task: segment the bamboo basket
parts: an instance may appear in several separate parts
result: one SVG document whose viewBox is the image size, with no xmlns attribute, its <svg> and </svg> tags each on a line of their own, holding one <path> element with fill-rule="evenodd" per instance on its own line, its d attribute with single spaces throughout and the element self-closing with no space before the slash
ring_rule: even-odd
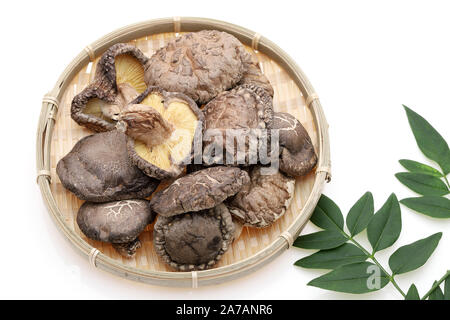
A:
<svg viewBox="0 0 450 320">
<path fill-rule="evenodd" d="M 176 17 L 152 20 L 128 26 L 117 30 L 89 45 L 78 54 L 61 75 L 53 89 L 44 96 L 37 134 L 37 182 L 48 210 L 58 228 L 75 248 L 79 252 L 88 259 L 92 266 L 128 279 L 156 285 L 184 287 L 194 287 L 217 284 L 243 276 L 267 264 L 291 246 L 293 242 L 309 219 L 318 201 L 325 182 L 330 180 L 330 159 L 328 127 L 319 99 L 309 81 L 293 60 L 275 44 L 259 34 L 238 26 L 225 22 L 202 18 Z M 244 228 L 242 234 L 233 244 L 216 267 L 210 270 L 187 272 L 173 272 L 157 257 L 152 244 L 152 225 L 148 226 L 140 237 L 143 246 L 134 259 L 123 259 L 112 248 L 110 244 L 93 241 L 85 237 L 78 228 L 75 220 L 77 211 L 82 202 L 69 192 L 63 188 L 55 170 L 57 162 L 72 149 L 73 145 L 81 138 L 92 133 L 76 124 L 70 117 L 70 107 L 72 98 L 84 88 L 94 77 L 96 63 L 103 52 L 112 45 L 119 42 L 129 42 L 149 56 L 171 39 L 184 32 L 200 31 L 204 29 L 215 29 L 227 32 L 237 37 L 258 60 L 262 70 L 269 79 L 274 88 L 274 107 L 276 111 L 289 112 L 300 120 L 311 136 L 319 160 L 315 171 L 304 177 L 298 178 L 296 182 L 294 198 L 286 214 L 273 225 L 264 229 Z"/>
</svg>

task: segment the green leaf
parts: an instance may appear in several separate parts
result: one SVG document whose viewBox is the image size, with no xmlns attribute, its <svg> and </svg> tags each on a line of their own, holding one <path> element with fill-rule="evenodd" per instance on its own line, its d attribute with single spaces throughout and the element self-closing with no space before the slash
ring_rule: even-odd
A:
<svg viewBox="0 0 450 320">
<path fill-rule="evenodd" d="M 428 237 L 417 241 L 399 248 L 390 256 L 389 261 L 389 265 L 394 275 L 395 274 L 402 274 L 419 268 L 424 265 L 436 248 L 442 236 L 441 231 Z"/>
<path fill-rule="evenodd" d="M 344 219 L 340 209 L 332 200 L 324 195 L 322 195 L 312 215 L 310 220 L 317 226 L 323 229 L 330 230 L 343 230 L 344 223 Z"/>
<path fill-rule="evenodd" d="M 420 173 L 431 175 L 439 178 L 443 177 L 442 173 L 437 170 L 434 168 L 425 164 L 415 161 L 411 160 L 403 159 L 398 161 L 400 162 L 399 163 L 406 169 L 411 172 Z"/>
<path fill-rule="evenodd" d="M 358 294 L 376 291 L 382 288 L 388 284 L 389 280 L 388 276 L 375 265 L 368 262 L 360 262 L 341 266 L 332 271 L 309 282 L 308 285 L 318 287 L 323 289 L 341 292 Z"/>
<path fill-rule="evenodd" d="M 445 300 L 444 294 L 443 293 L 440 287 L 437 287 L 429 296 L 428 300 Z M 433 285 L 437 283 L 437 281 L 435 281 Z"/>
<path fill-rule="evenodd" d="M 431 195 L 440 196 L 445 195 L 449 193 L 448 189 L 444 182 L 438 178 L 427 174 L 420 173 L 416 173 L 402 172 L 395 175 L 400 182 L 412 190 L 422 195 Z"/>
<path fill-rule="evenodd" d="M 334 269 L 340 266 L 357 262 L 363 262 L 368 258 L 366 254 L 360 249 L 354 245 L 347 243 L 333 249 L 319 251 L 307 257 L 301 259 L 295 262 L 294 265 L 305 268 L 320 269 Z"/>
<path fill-rule="evenodd" d="M 353 206 L 350 210 L 346 218 L 346 224 L 350 232 L 351 236 L 353 236 L 361 232 L 366 228 L 370 221 L 374 213 L 374 203 L 372 194 L 370 192 L 366 192 Z"/>
<path fill-rule="evenodd" d="M 340 246 L 348 240 L 341 232 L 333 230 L 324 230 L 326 231 L 321 231 L 314 233 L 301 236 L 296 239 L 293 244 L 296 247 L 306 249 L 331 249 Z"/>
<path fill-rule="evenodd" d="M 394 243 L 398 238 L 402 229 L 402 221 L 400 207 L 396 195 L 392 193 L 383 206 L 374 215 L 367 228 L 367 237 L 372 247 L 374 253 L 387 248 L 394 244 Z"/>
<path fill-rule="evenodd" d="M 450 200 L 444 197 L 430 196 L 426 196 L 420 197 L 407 198 L 400 201 L 400 203 L 413 210 L 431 217 L 438 218 L 450 218 Z"/>
<path fill-rule="evenodd" d="M 391 195 L 382 207 L 373 217 L 367 228 L 367 235 L 373 249 L 374 253 L 390 246 L 397 240 L 400 234 L 402 225 L 401 222 L 401 210 L 397 198 L 395 194 L 391 194 Z"/>
<path fill-rule="evenodd" d="M 422 153 L 430 159 L 436 161 L 442 169 L 446 176 L 450 171 L 450 150 L 448 144 L 440 134 L 432 127 L 430 123 L 421 116 L 404 105 L 403 104 L 407 115 L 409 123 L 414 135 L 417 143 Z"/>
<path fill-rule="evenodd" d="M 445 279 L 444 290 L 444 299 L 446 300 L 450 300 L 450 277 L 447 277 L 446 281 Z"/>
<path fill-rule="evenodd" d="M 405 300 L 420 300 L 420 296 L 418 291 L 415 285 L 413 284 L 412 284 L 409 289 L 406 295 Z"/>
</svg>

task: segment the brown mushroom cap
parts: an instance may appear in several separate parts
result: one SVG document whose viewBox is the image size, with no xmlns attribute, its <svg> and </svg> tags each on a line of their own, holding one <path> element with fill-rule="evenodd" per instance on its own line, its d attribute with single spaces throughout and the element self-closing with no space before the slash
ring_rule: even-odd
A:
<svg viewBox="0 0 450 320">
<path fill-rule="evenodd" d="M 150 85 L 157 85 L 168 91 L 181 92 L 189 96 L 200 104 L 206 103 L 220 93 L 235 86 L 242 77 L 245 71 L 244 62 L 249 60 L 249 54 L 238 40 L 233 35 L 215 30 L 204 30 L 197 32 L 185 34 L 171 41 L 164 47 L 158 50 L 149 60 L 145 68 L 145 80 Z"/>
<path fill-rule="evenodd" d="M 125 244 L 135 240 L 148 224 L 152 222 L 155 216 L 151 210 L 149 201 L 141 199 L 135 199 L 131 200 L 125 200 L 102 203 L 85 202 L 80 208 L 77 215 L 77 223 L 80 229 L 88 238 L 99 241 Z"/>
<path fill-rule="evenodd" d="M 139 96 L 121 112 L 118 128 L 129 136 L 127 147 L 130 159 L 137 166 L 147 175 L 159 179 L 166 179 L 180 175 L 183 169 L 193 156 L 194 137 L 200 136 L 203 126 L 204 115 L 193 100 L 181 93 L 169 93 L 157 87 L 149 87 L 144 93 Z"/>
<path fill-rule="evenodd" d="M 249 176 L 246 172 L 236 167 L 231 167 L 217 166 L 192 173 L 175 180 L 169 187 L 157 193 L 155 193 L 151 200 L 152 210 L 163 216 L 168 217 L 187 212 L 198 211 L 211 208 L 221 203 L 229 197 L 237 193 L 243 186 L 249 182 Z"/>
<path fill-rule="evenodd" d="M 155 224 L 154 231 L 154 245 L 157 253 L 161 256 L 163 260 L 173 268 L 180 271 L 203 270 L 212 267 L 224 254 L 232 241 L 234 232 L 234 225 L 230 214 L 227 207 L 220 203 L 217 207 L 207 210 L 196 212 L 192 212 L 172 217 L 167 217 L 159 216 Z"/>
<path fill-rule="evenodd" d="M 131 163 L 127 153 L 127 137 L 122 133 L 115 130 L 103 133 L 99 133 L 85 137 L 76 143 L 72 150 L 63 158 L 58 162 L 56 171 L 64 187 L 75 194 L 79 199 L 95 202 L 102 202 L 138 198 L 144 198 L 148 196 L 157 188 L 159 181 L 149 177 Z"/>
<path fill-rule="evenodd" d="M 149 59 L 138 49 L 131 45 L 120 43 L 109 48 L 103 55 L 98 63 L 95 76 L 94 81 L 90 84 L 72 100 L 71 113 L 72 118 L 79 124 L 97 132 L 113 130 L 119 113 L 126 104 L 135 98 L 146 89 L 146 85 L 144 81 L 144 66 Z"/>
<path fill-rule="evenodd" d="M 115 87 L 120 83 L 128 83 L 134 87 L 138 91 L 142 93 L 147 87 L 143 81 L 143 73 L 135 73 L 129 68 L 143 69 L 149 59 L 136 47 L 132 45 L 124 43 L 119 43 L 110 47 L 102 56 L 98 64 L 96 75 L 107 78 L 110 83 Z M 134 63 L 128 60 L 130 57 L 135 59 Z"/>
<path fill-rule="evenodd" d="M 244 63 L 245 69 L 243 76 L 239 82 L 238 85 L 250 84 L 264 89 L 272 98 L 274 94 L 274 91 L 272 86 L 266 76 L 262 73 L 260 68 L 257 62 L 249 55 L 249 60 Z"/>
<path fill-rule="evenodd" d="M 281 112 L 274 113 L 273 122 L 273 129 L 279 129 L 280 159 L 280 171 L 292 176 L 301 176 L 310 172 L 315 166 L 318 159 L 310 138 L 306 130 L 296 118 L 290 114 Z"/>
<path fill-rule="evenodd" d="M 267 167 L 267 172 L 261 171 L 265 167 L 255 166 L 250 171 L 250 176 L 251 182 L 243 187 L 239 192 L 226 203 L 232 215 L 236 217 L 246 225 L 254 227 L 265 227 L 269 226 L 282 216 L 289 206 L 294 193 L 295 179 L 286 176 L 277 170 L 272 170 Z"/>
<path fill-rule="evenodd" d="M 126 258 L 133 258 L 135 255 L 137 250 L 142 247 L 141 241 L 137 237 L 136 239 L 130 242 L 124 243 L 113 243 L 112 245 L 115 250 L 121 255 Z"/>
<path fill-rule="evenodd" d="M 242 144 L 233 143 L 233 141 L 227 142 L 227 134 L 234 134 L 228 129 L 235 129 L 235 139 L 244 136 L 252 137 L 256 138 L 259 144 L 261 139 L 267 138 L 265 129 L 269 129 L 272 125 L 273 111 L 272 99 L 266 91 L 256 86 L 247 84 L 237 87 L 230 91 L 224 92 L 208 103 L 203 110 L 205 115 L 205 128 L 203 148 L 204 153 L 204 161 L 206 164 L 219 163 L 225 163 L 229 165 L 243 165 L 256 164 L 258 160 L 257 155 L 249 152 L 250 148 L 248 139 Z M 214 150 L 223 148 L 223 157 L 209 159 L 205 157 L 211 154 L 210 150 Z M 229 156 L 233 155 L 234 161 L 230 161 Z M 252 129 L 264 129 L 262 130 L 250 130 Z M 217 135 L 218 131 L 223 134 Z"/>
</svg>

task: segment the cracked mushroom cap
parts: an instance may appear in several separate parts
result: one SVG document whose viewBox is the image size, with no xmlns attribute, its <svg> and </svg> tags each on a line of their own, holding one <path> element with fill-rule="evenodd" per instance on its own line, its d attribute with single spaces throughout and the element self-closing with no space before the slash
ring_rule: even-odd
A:
<svg viewBox="0 0 450 320">
<path fill-rule="evenodd" d="M 233 239 L 234 231 L 234 224 L 226 206 L 220 203 L 217 207 L 206 210 L 170 217 L 159 216 L 155 224 L 154 231 L 154 246 L 156 251 L 169 266 L 177 270 L 182 271 L 202 270 L 210 268 L 222 257 L 229 247 Z"/>
<path fill-rule="evenodd" d="M 235 194 L 246 184 L 250 181 L 248 173 L 236 167 L 231 167 L 217 166 L 192 173 L 175 180 L 169 187 L 157 193 L 155 193 L 151 200 L 152 210 L 164 217 L 168 217 L 187 212 L 198 211 L 211 208 L 221 203 L 229 197 Z"/>
<path fill-rule="evenodd" d="M 94 81 L 72 99 L 71 116 L 77 123 L 90 129 L 99 132 L 113 130 L 118 116 L 120 112 L 127 103 L 134 99 L 147 88 L 144 78 L 144 66 L 149 59 L 138 49 L 131 45 L 120 43 L 109 48 L 103 55 L 98 63 Z"/>
<path fill-rule="evenodd" d="M 80 208 L 77 215 L 77 223 L 81 231 L 89 238 L 98 241 L 120 244 L 127 244 L 134 241 L 149 223 L 153 221 L 155 216 L 151 210 L 149 201 L 141 199 L 134 199 L 132 200 L 124 200 L 102 203 L 85 202 Z"/>
<path fill-rule="evenodd" d="M 159 179 L 165 179 L 179 176 L 186 165 L 193 156 L 194 138 L 202 134 L 204 116 L 193 100 L 183 94 L 166 92 L 156 87 L 149 87 L 143 94 L 138 97 L 121 112 L 118 128 L 129 137 L 127 146 L 130 160 L 147 175 Z"/>
<path fill-rule="evenodd" d="M 229 209 L 230 213 L 244 223 L 244 225 L 261 228 L 269 226 L 282 217 L 289 206 L 294 193 L 295 179 L 286 176 L 277 170 L 268 167 L 254 166 L 249 173 L 251 182 L 243 187 L 239 192 L 226 203 Z"/>
<path fill-rule="evenodd" d="M 214 30 L 204 30 L 202 31 L 185 34 L 171 41 L 164 47 L 158 50 L 149 60 L 145 68 L 145 79 L 148 84 L 158 86 L 168 91 L 181 92 L 187 95 L 200 104 L 206 103 L 223 91 L 234 87 L 241 79 L 245 71 L 245 62 L 250 59 L 250 55 L 236 37 L 227 33 Z"/>
<path fill-rule="evenodd" d="M 262 73 L 257 61 L 256 62 L 250 54 L 249 59 L 244 63 L 245 69 L 243 76 L 237 85 L 242 85 L 247 84 L 256 86 L 262 88 L 267 91 L 267 93 L 273 98 L 274 91 L 272 86 L 266 76 Z"/>
<path fill-rule="evenodd" d="M 279 129 L 280 161 L 279 167 L 282 172 L 291 176 L 303 176 L 310 172 L 315 166 L 318 159 L 310 138 L 306 130 L 298 120 L 289 113 L 278 112 L 274 114 L 273 123 L 273 129 Z"/>
<path fill-rule="evenodd" d="M 127 153 L 127 137 L 122 133 L 115 130 L 110 132 L 99 133 L 85 137 L 77 142 L 71 151 L 63 158 L 58 162 L 56 171 L 64 187 L 75 194 L 79 199 L 95 202 L 102 202 L 138 198 L 144 198 L 148 196 L 157 188 L 159 181 L 149 177 L 131 163 Z"/>
<path fill-rule="evenodd" d="M 272 99 L 266 91 L 259 87 L 247 84 L 234 88 L 233 90 L 224 92 L 208 103 L 203 110 L 205 115 L 205 131 L 203 137 L 203 159 L 206 164 L 225 163 L 228 165 L 243 165 L 256 164 L 258 160 L 258 156 L 256 152 L 250 152 L 250 140 L 247 139 L 240 144 L 235 142 L 243 137 L 254 138 L 258 145 L 262 142 L 267 142 L 267 130 L 272 127 L 273 110 Z M 216 151 L 221 149 L 222 156 L 218 156 Z M 235 141 L 227 142 L 227 135 Z M 263 129 L 261 130 L 251 130 L 253 129 Z"/>
</svg>

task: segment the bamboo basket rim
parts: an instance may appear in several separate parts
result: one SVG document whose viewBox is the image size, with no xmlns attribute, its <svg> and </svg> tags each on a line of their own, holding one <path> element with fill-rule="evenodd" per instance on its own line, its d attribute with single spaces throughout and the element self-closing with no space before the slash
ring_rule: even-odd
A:
<svg viewBox="0 0 450 320">
<path fill-rule="evenodd" d="M 298 235 L 310 217 L 320 197 L 325 181 L 329 182 L 331 178 L 330 148 L 327 122 L 317 94 L 306 76 L 294 61 L 278 46 L 263 36 L 245 28 L 227 22 L 205 18 L 191 17 L 173 17 L 149 20 L 124 27 L 110 33 L 85 47 L 64 70 L 52 90 L 43 98 L 37 133 L 37 152 L 36 156 L 37 168 L 37 182 L 41 191 L 45 205 L 58 228 L 75 248 L 80 253 L 95 267 L 125 278 L 141 282 L 158 285 L 184 287 L 194 287 L 216 284 L 243 276 L 265 265 L 291 246 L 293 241 Z M 286 70 L 299 88 L 306 100 L 306 106 L 311 109 L 318 135 L 318 148 L 317 152 L 319 157 L 313 187 L 305 204 L 291 225 L 275 240 L 269 245 L 255 254 L 237 262 L 224 266 L 203 271 L 183 272 L 151 271 L 127 266 L 103 254 L 86 242 L 65 223 L 50 188 L 51 181 L 50 170 L 51 140 L 60 100 L 70 82 L 83 66 L 92 61 L 114 43 L 121 42 L 127 42 L 147 35 L 168 32 L 195 32 L 203 29 L 214 29 L 227 32 L 235 36 L 244 44 L 267 55 Z"/>
</svg>

